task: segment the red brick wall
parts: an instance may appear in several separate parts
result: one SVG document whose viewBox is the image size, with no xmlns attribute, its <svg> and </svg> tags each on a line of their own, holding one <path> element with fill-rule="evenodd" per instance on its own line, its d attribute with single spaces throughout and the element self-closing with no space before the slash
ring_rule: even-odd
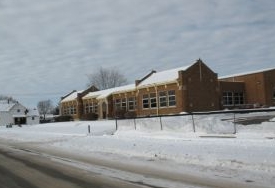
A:
<svg viewBox="0 0 275 188">
<path fill-rule="evenodd" d="M 183 93 L 183 111 L 189 112 L 200 111 L 218 110 L 220 108 L 219 101 L 219 91 L 218 87 L 217 74 L 215 73 L 203 63 L 199 61 L 185 71 L 181 72 L 180 77 L 182 85 Z"/>
<path fill-rule="evenodd" d="M 263 72 L 251 74 L 238 76 L 222 79 L 220 80 L 225 81 L 233 81 L 231 82 L 241 81 L 245 83 L 246 102 L 249 104 L 255 104 L 271 106 L 274 105 L 274 101 L 272 95 L 273 95 L 273 91 L 272 91 L 275 86 L 275 70 L 271 71 Z"/>
</svg>

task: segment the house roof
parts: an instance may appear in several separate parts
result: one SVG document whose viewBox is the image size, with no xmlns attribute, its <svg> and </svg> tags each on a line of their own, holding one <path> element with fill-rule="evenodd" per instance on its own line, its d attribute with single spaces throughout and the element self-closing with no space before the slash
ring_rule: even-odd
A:
<svg viewBox="0 0 275 188">
<path fill-rule="evenodd" d="M 15 105 L 15 103 L 6 101 L 7 100 L 0 100 L 0 111 L 3 112 L 9 112 Z"/>
<path fill-rule="evenodd" d="M 102 99 L 107 97 L 112 94 L 119 92 L 126 91 L 131 91 L 135 89 L 135 84 L 128 84 L 130 85 L 121 86 L 113 88 L 103 90 L 99 91 L 91 92 L 84 96 L 83 99 L 91 98 Z"/>
<path fill-rule="evenodd" d="M 178 72 L 182 70 L 183 71 L 187 70 L 191 65 L 187 65 L 189 66 L 185 66 L 177 68 L 164 71 L 152 73 L 148 78 L 142 81 L 138 84 L 138 87 L 143 86 L 147 86 L 156 84 L 167 83 L 172 81 L 176 81 L 178 78 Z"/>
<path fill-rule="evenodd" d="M 32 109 L 28 109 L 28 111 L 27 115 L 30 116 L 39 116 L 39 112 L 38 109 L 34 108 Z"/>
<path fill-rule="evenodd" d="M 66 102 L 71 101 L 76 99 L 78 94 L 83 92 L 85 90 L 80 90 L 82 91 L 75 91 L 70 94 L 60 101 L 62 102 Z"/>
<path fill-rule="evenodd" d="M 259 73 L 268 71 L 273 70 L 275 70 L 275 68 L 267 68 L 265 69 L 264 69 L 253 71 L 246 72 L 234 74 L 230 75 L 224 76 L 219 77 L 218 79 L 223 79 L 235 77 L 247 75 Z"/>
</svg>

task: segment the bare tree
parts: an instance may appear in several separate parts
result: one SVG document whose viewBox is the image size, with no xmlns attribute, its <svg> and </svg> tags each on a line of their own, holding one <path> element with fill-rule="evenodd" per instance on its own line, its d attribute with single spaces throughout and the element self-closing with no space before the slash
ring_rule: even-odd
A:
<svg viewBox="0 0 275 188">
<path fill-rule="evenodd" d="M 11 97 L 4 95 L 0 95 L 0 100 L 3 100 L 15 103 L 16 102 L 18 102 L 16 100 Z"/>
<path fill-rule="evenodd" d="M 53 108 L 52 101 L 50 100 L 42 100 L 44 101 L 39 101 L 37 105 L 37 106 L 39 113 L 43 115 L 44 121 L 46 118 L 46 114 L 50 113 L 51 111 L 52 113 Z"/>
<path fill-rule="evenodd" d="M 101 90 L 115 87 L 125 85 L 123 84 L 127 84 L 127 80 L 124 76 L 124 75 L 120 73 L 117 69 L 113 68 L 111 68 L 109 69 L 100 67 L 97 71 L 91 74 L 87 75 L 89 80 L 88 86 L 92 86 L 93 85 L 99 89 Z"/>
</svg>

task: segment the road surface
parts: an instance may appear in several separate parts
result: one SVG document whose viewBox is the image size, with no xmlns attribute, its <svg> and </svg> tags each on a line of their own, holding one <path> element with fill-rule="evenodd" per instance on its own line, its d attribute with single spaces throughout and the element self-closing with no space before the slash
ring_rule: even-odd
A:
<svg viewBox="0 0 275 188">
<path fill-rule="evenodd" d="M 175 173 L 152 168 L 144 168 L 144 166 L 132 165 L 110 161 L 102 159 L 79 157 L 56 151 L 36 148 L 32 146 L 27 147 L 27 145 L 21 144 L 9 145 L 11 144 L 0 144 L 0 182 L 1 188 L 87 188 L 168 188 L 172 187 L 183 188 L 216 188 L 243 187 L 258 188 L 262 187 L 253 185 L 248 182 L 235 182 L 224 178 L 218 179 L 214 179 L 197 175 L 185 173 Z"/>
</svg>

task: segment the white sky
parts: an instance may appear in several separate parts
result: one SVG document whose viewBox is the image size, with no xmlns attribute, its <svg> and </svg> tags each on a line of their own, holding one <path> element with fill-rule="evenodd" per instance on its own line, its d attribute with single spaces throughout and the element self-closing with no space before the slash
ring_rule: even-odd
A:
<svg viewBox="0 0 275 188">
<path fill-rule="evenodd" d="M 191 0 L 103 0 L 46 0 L 0 0 L 0 94 L 10 95 L 25 105 L 30 106 L 35 106 L 39 100 L 52 99 L 55 103 L 62 96 L 74 89 L 84 89 L 88 81 L 87 75 L 100 66 L 107 67 L 115 67 L 125 74 L 131 84 L 152 69 L 163 70 L 188 65 L 200 57 L 207 65 L 221 76 L 241 72 L 274 67 L 275 47 L 275 0 Z"/>
</svg>

